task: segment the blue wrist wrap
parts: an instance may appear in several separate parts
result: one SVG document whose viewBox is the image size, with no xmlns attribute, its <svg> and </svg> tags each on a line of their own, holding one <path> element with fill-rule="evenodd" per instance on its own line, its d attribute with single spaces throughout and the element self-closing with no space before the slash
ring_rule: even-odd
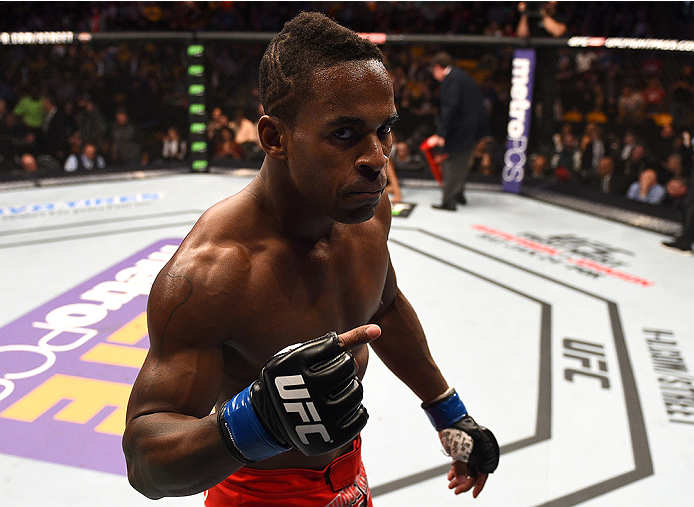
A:
<svg viewBox="0 0 694 507">
<path fill-rule="evenodd" d="M 222 407 L 222 414 L 225 425 L 235 445 L 244 456 L 253 461 L 261 461 L 290 449 L 291 447 L 282 444 L 272 437 L 263 426 L 251 404 L 250 397 L 250 386 L 235 396 Z"/>
<path fill-rule="evenodd" d="M 459 398 L 457 392 L 454 391 L 451 395 L 442 401 L 431 406 L 422 405 L 430 421 L 437 431 L 450 427 L 464 417 L 468 413 L 463 403 Z"/>
</svg>

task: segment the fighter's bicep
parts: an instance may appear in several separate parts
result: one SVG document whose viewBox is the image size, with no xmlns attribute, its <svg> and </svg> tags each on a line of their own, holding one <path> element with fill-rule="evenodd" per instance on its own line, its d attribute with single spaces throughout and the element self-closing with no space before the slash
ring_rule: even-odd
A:
<svg viewBox="0 0 694 507">
<path fill-rule="evenodd" d="M 192 299 L 194 294 L 193 283 L 190 277 L 183 274 L 174 274 L 168 271 L 162 271 L 155 280 L 148 300 L 147 309 L 148 330 L 150 339 L 150 350 L 156 350 L 163 346 L 163 341 L 167 334 L 175 334 L 183 321 L 190 317 L 185 314 L 194 315 L 194 303 Z"/>
<path fill-rule="evenodd" d="M 162 272 L 154 283 L 148 304 L 148 320 L 149 350 L 133 388 L 129 408 L 128 418 L 135 417 L 139 414 L 161 412 L 173 412 L 199 416 L 207 415 L 219 394 L 223 379 L 223 357 L 218 340 L 210 328 L 209 308 L 196 293 L 191 277 Z"/>
<path fill-rule="evenodd" d="M 166 347 L 165 350 L 157 349 L 149 351 L 132 389 L 127 417 L 129 421 L 141 415 L 156 413 L 178 413 L 198 417 L 203 417 L 209 414 L 216 402 L 222 387 L 224 371 L 222 350 L 218 347 L 204 348 L 196 348 L 185 344 L 175 347 Z"/>
<path fill-rule="evenodd" d="M 229 339 L 229 331 L 235 318 L 233 306 L 228 304 L 230 296 L 220 295 L 220 287 L 215 277 L 209 274 L 215 268 L 205 265 L 188 267 L 187 269 L 174 267 L 164 270 L 157 276 L 150 293 L 147 309 L 147 319 L 151 351 L 164 353 L 172 347 L 189 345 L 195 348 L 215 347 Z"/>
</svg>

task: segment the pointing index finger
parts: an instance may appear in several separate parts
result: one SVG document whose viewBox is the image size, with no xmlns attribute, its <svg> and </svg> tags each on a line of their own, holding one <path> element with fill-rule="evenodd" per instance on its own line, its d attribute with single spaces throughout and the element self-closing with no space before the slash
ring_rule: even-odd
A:
<svg viewBox="0 0 694 507">
<path fill-rule="evenodd" d="M 381 327 L 371 324 L 356 328 L 338 335 L 340 346 L 344 351 L 349 351 L 359 346 L 367 344 L 377 338 L 381 335 Z"/>
</svg>

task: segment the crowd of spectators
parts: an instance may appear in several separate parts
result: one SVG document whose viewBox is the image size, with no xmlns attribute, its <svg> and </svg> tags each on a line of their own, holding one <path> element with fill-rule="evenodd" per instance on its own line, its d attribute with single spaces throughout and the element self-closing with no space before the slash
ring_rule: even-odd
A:
<svg viewBox="0 0 694 507">
<path fill-rule="evenodd" d="M 179 133 L 187 130 L 185 47 L 147 43 L 90 44 L 74 43 L 69 45 L 8 46 L 0 48 L 0 169 L 4 173 L 21 170 L 21 157 L 28 152 L 38 161 L 38 173 L 54 173 L 61 170 L 70 155 L 82 153 L 87 144 L 94 145 L 109 166 L 163 164 L 167 156 L 163 148 L 167 131 L 173 126 Z"/>
<path fill-rule="evenodd" d="M 131 42 L 93 42 L 48 46 L 7 46 L 0 49 L 0 171 L 60 172 L 184 164 L 187 154 L 188 106 L 186 42 L 174 40 Z M 654 202 L 678 205 L 692 163 L 688 137 L 694 129 L 694 62 L 685 54 L 540 47 L 555 63 L 553 84 L 557 90 L 548 136 L 534 145 L 530 155 L 527 182 L 570 181 L 626 196 L 631 186 L 654 180 L 666 191 L 650 191 Z M 3 2 L 0 31 L 66 30 L 94 32 L 145 31 L 235 31 L 274 32 L 301 9 L 321 10 L 353 29 L 364 32 L 454 34 L 515 37 L 519 17 L 516 2 L 115 2 L 55 3 Z M 394 84 L 395 98 L 401 120 L 396 127 L 402 169 L 412 174 L 429 172 L 417 146 L 435 130 L 438 85 L 430 74 L 429 58 L 443 48 L 476 79 L 483 89 L 492 134 L 477 152 L 473 173 L 498 178 L 503 164 L 513 47 L 509 45 L 386 44 L 382 47 Z M 259 162 L 263 155 L 254 136 L 254 125 L 261 113 L 257 87 L 257 68 L 266 44 L 213 41 L 205 43 L 208 109 L 207 148 L 213 163 Z M 564 2 L 569 35 L 694 38 L 689 3 Z M 94 149 L 104 163 L 74 164 Z M 635 198 L 650 194 L 640 189 Z"/>
<path fill-rule="evenodd" d="M 540 140 L 530 158 L 535 164 L 530 175 L 530 182 L 567 181 L 592 187 L 602 192 L 656 205 L 679 206 L 686 192 L 688 175 L 692 168 L 691 134 L 694 129 L 694 78 L 689 56 L 662 53 L 623 53 L 598 49 L 575 51 L 557 50 L 556 85 L 558 92 L 553 108 L 552 138 Z"/>
<path fill-rule="evenodd" d="M 328 14 L 340 23 L 362 32 L 492 35 L 514 35 L 518 21 L 517 2 L 378 2 L 374 1 L 362 2 L 124 2 L 4 2 L 0 19 L 0 32 L 66 30 L 92 32 L 160 30 L 185 31 L 279 31 L 284 23 L 302 10 L 319 10 Z M 692 7 L 689 2 L 591 2 L 564 2 L 570 35 L 649 37 L 672 38 L 674 33 L 680 38 L 693 38 L 694 32 L 691 22 Z"/>
</svg>

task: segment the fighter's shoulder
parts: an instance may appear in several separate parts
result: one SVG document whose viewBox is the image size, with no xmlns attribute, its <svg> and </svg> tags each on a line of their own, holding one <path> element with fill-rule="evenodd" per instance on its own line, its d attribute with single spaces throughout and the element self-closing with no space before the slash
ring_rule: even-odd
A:
<svg viewBox="0 0 694 507">
<path fill-rule="evenodd" d="M 234 272 L 239 272 L 238 268 L 250 262 L 250 253 L 255 234 L 259 234 L 259 227 L 253 227 L 252 210 L 242 206 L 240 196 L 232 196 L 216 204 L 205 211 L 193 227 L 181 246 L 175 257 L 177 263 L 184 265 L 189 269 L 198 268 L 201 275 L 207 275 L 213 280 L 222 275 L 228 276 Z M 217 270 L 225 270 L 232 267 L 232 273 L 221 273 Z"/>
<path fill-rule="evenodd" d="M 175 329 L 182 338 L 200 343 L 201 338 L 214 344 L 230 339 L 228 334 L 233 327 L 236 309 L 243 305 L 234 304 L 243 298 L 242 291 L 251 272 L 251 255 L 247 246 L 231 238 L 221 236 L 218 231 L 196 226 L 185 239 L 175 254 L 158 275 L 152 287 L 149 300 L 149 322 L 153 332 L 171 332 Z"/>
<path fill-rule="evenodd" d="M 190 232 L 168 265 L 170 275 L 184 275 L 199 289 L 200 295 L 206 297 L 219 292 L 220 285 L 233 286 L 243 277 L 248 274 L 252 260 L 251 247 L 234 231 L 234 227 L 221 225 L 223 218 L 210 221 L 203 217 Z"/>
</svg>

